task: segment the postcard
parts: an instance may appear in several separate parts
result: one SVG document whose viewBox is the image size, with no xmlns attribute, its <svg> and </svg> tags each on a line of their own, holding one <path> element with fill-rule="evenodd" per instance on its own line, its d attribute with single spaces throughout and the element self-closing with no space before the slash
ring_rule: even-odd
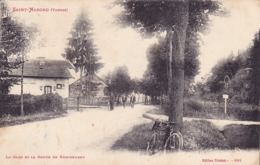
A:
<svg viewBox="0 0 260 165">
<path fill-rule="evenodd" d="M 35 164 L 40 165 L 59 164 L 68 165 L 98 164 L 119 165 L 133 164 L 188 165 L 259 165 L 260 107 L 260 41 L 260 2 L 256 0 L 150 0 L 71 0 L 0 0 L 1 5 L 0 75 L 0 163 L 4 165 Z"/>
</svg>

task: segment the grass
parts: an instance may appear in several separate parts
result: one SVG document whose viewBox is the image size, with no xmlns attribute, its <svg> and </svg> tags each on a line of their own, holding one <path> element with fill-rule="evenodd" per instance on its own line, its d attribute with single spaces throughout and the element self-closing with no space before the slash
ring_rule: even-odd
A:
<svg viewBox="0 0 260 165">
<path fill-rule="evenodd" d="M 227 112 L 227 114 L 224 113 L 224 105 L 222 104 L 219 105 L 209 101 L 205 102 L 201 100 L 193 98 L 189 98 L 184 100 L 183 116 L 186 117 L 191 117 L 205 119 L 220 119 L 231 120 L 252 121 L 260 121 L 260 113 L 257 109 L 257 107 L 253 108 L 252 109 L 252 105 L 236 104 L 237 105 L 232 104 L 228 105 Z M 147 113 L 168 115 L 167 108 L 162 108 L 158 105 Z"/>
<path fill-rule="evenodd" d="M 151 137 L 153 133 L 151 130 L 152 124 L 143 124 L 135 126 L 134 127 L 131 132 L 125 134 L 123 137 L 116 141 L 112 147 L 113 150 L 121 149 L 125 149 L 133 151 L 141 151 L 146 149 L 148 140 L 150 140 Z"/>
<path fill-rule="evenodd" d="M 260 126 L 252 125 L 254 126 L 244 125 L 237 125 L 233 124 L 225 127 L 223 133 L 227 140 L 227 142 L 231 148 L 255 148 L 257 145 L 259 149 L 260 138 L 259 140 L 260 132 Z"/>
<path fill-rule="evenodd" d="M 31 115 L 21 116 L 14 117 L 9 115 L 4 117 L 0 118 L 0 127 L 4 127 L 9 126 L 18 125 L 26 123 L 38 121 L 47 120 L 64 116 L 66 112 L 67 111 L 58 111 L 54 112 L 43 112 Z"/>
<path fill-rule="evenodd" d="M 242 149 L 255 148 L 259 149 L 259 131 L 260 133 L 259 127 L 238 125 L 229 125 L 225 127 L 224 131 L 219 131 L 212 123 L 207 121 L 202 120 L 200 121 L 185 121 L 183 125 L 183 132 L 182 132 L 184 140 L 184 150 L 188 151 L 195 150 L 222 149 L 231 149 L 238 148 Z M 134 127 L 131 131 L 127 133 L 122 137 L 114 143 L 111 149 L 116 150 L 146 151 L 147 143 L 150 139 L 154 131 L 151 131 L 152 123 L 147 124 L 142 124 Z"/>
</svg>

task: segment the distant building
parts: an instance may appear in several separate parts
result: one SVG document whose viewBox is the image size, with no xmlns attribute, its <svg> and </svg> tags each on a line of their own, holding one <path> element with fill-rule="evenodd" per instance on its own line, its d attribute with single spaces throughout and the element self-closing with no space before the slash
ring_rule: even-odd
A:
<svg viewBox="0 0 260 165">
<path fill-rule="evenodd" d="M 38 57 L 40 58 L 30 60 L 25 62 L 24 65 L 24 69 L 23 76 L 24 74 L 23 85 L 23 93 L 25 94 L 40 95 L 50 93 L 56 93 L 63 97 L 63 98 L 67 98 L 69 95 L 69 79 L 73 78 L 73 77 L 70 72 L 69 69 L 74 69 L 74 67 L 70 62 L 63 60 L 48 60 L 43 57 Z M 12 70 L 12 72 L 8 74 L 11 77 L 21 77 L 22 70 L 21 67 L 20 68 Z M 21 85 L 19 84 L 13 86 L 10 91 L 10 94 L 20 94 L 21 92 Z"/>
<path fill-rule="evenodd" d="M 80 95 L 81 99 L 80 104 L 103 104 L 105 101 L 107 97 L 105 93 L 106 87 L 108 87 L 108 84 L 102 79 L 96 75 L 85 75 L 87 76 L 83 76 L 82 79 L 79 79 L 70 85 L 69 94 L 70 100 L 73 100 L 74 98 L 74 103 L 76 103 L 76 100 Z M 96 89 L 88 92 L 89 88 L 88 84 L 94 85 L 94 84 L 96 85 Z M 82 84 L 82 91 L 81 88 L 81 82 Z"/>
</svg>

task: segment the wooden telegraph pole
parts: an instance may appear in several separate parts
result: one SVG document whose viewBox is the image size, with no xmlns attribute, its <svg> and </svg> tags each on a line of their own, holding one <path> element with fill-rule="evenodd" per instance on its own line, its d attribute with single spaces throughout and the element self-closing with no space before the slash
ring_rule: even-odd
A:
<svg viewBox="0 0 260 165">
<path fill-rule="evenodd" d="M 225 76 L 224 80 L 225 88 L 225 94 L 224 92 L 223 97 L 225 101 L 224 113 L 226 114 L 227 112 L 227 99 L 229 98 L 228 91 L 228 84 L 230 79 L 229 76 Z"/>
</svg>

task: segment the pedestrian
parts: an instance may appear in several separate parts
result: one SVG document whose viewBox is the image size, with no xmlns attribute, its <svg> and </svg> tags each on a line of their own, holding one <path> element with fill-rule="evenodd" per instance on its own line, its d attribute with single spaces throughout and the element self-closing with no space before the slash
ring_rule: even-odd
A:
<svg viewBox="0 0 260 165">
<path fill-rule="evenodd" d="M 134 95 L 131 95 L 130 100 L 130 104 L 131 108 L 134 108 L 134 106 L 136 99 Z"/>
<path fill-rule="evenodd" d="M 148 105 L 148 99 L 146 94 L 145 97 L 145 105 Z"/>
<path fill-rule="evenodd" d="M 108 112 L 109 110 L 110 112 L 110 96 L 107 101 Z"/>
<path fill-rule="evenodd" d="M 110 104 L 110 110 L 112 111 L 114 108 L 114 104 L 115 98 L 113 94 L 114 93 L 110 94 L 109 102 Z"/>
<path fill-rule="evenodd" d="M 125 96 L 122 97 L 123 106 L 125 109 L 126 100 L 127 102 L 127 97 Z"/>
</svg>

